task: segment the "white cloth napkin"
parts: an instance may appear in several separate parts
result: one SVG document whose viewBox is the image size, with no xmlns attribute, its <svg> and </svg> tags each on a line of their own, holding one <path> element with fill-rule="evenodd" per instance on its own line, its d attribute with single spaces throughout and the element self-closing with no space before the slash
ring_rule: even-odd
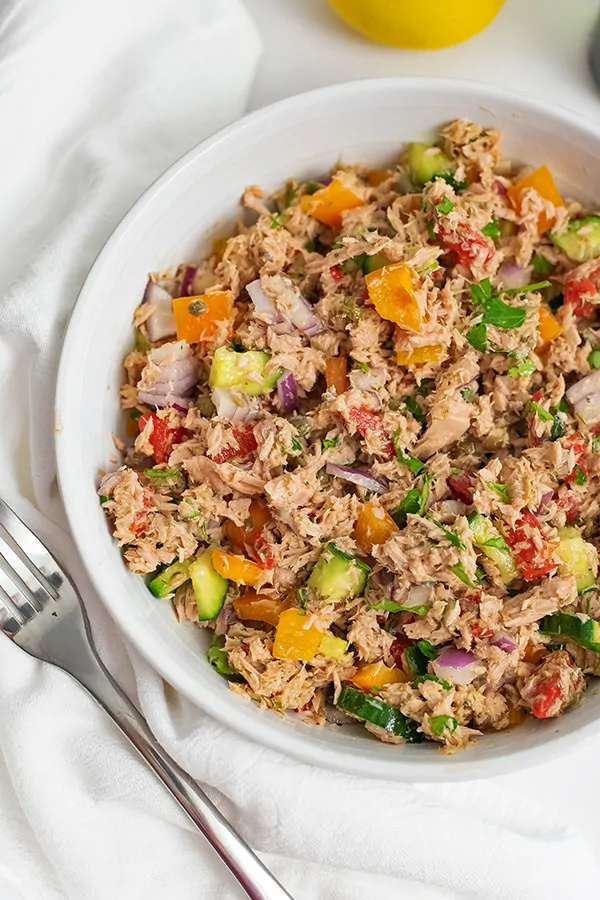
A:
<svg viewBox="0 0 600 900">
<path fill-rule="evenodd" d="M 550 900 L 594 895 L 599 873 L 581 837 L 552 813 L 490 783 L 424 786 L 377 782 L 333 774 L 289 761 L 223 728 L 173 691 L 121 639 L 90 586 L 68 535 L 55 481 L 51 415 L 55 372 L 63 330 L 79 287 L 100 246 L 136 196 L 164 168 L 204 135 L 242 112 L 260 46 L 237 0 L 8 0 L 0 13 L 0 154 L 3 176 L 0 182 L 0 383 L 2 416 L 0 435 L 0 491 L 67 565 L 83 593 L 104 660 L 141 707 L 158 739 L 201 783 L 298 900 L 481 898 L 485 900 Z M 106 716 L 67 675 L 33 660 L 0 635 L 0 899 L 37 900 L 143 900 L 241 897 L 231 877 Z"/>
</svg>

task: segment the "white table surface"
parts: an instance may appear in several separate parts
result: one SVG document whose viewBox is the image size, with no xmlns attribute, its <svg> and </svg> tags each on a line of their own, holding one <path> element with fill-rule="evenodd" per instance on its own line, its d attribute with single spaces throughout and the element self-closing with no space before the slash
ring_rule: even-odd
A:
<svg viewBox="0 0 600 900">
<path fill-rule="evenodd" d="M 599 0 L 508 0 L 492 26 L 469 42 L 452 48 L 427 52 L 405 51 L 369 43 L 338 20 L 323 0 L 244 0 L 262 35 L 265 50 L 251 96 L 251 109 L 315 87 L 366 77 L 420 75 L 463 78 L 497 84 L 543 97 L 600 120 L 600 89 L 596 90 L 587 66 L 589 35 L 600 10 Z M 600 780 L 595 777 L 600 751 L 600 737 L 555 762 L 497 779 L 498 783 L 564 812 L 571 823 L 576 823 L 597 852 L 600 847 Z M 581 772 L 594 773 L 581 791 Z"/>
</svg>

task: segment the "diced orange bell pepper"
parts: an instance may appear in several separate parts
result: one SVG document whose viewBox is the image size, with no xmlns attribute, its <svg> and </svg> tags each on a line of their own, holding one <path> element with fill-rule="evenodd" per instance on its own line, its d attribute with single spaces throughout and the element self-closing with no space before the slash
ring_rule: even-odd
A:
<svg viewBox="0 0 600 900">
<path fill-rule="evenodd" d="M 338 178 L 333 178 L 329 184 L 311 195 L 304 195 L 301 199 L 301 206 L 304 211 L 321 223 L 337 228 L 341 226 L 343 212 L 364 205 L 365 201 L 360 198 Z"/>
<path fill-rule="evenodd" d="M 542 349 L 549 343 L 557 338 L 562 332 L 562 327 L 548 306 L 541 305 L 538 312 L 539 342 L 537 349 Z"/>
<path fill-rule="evenodd" d="M 350 679 L 353 684 L 364 690 L 369 691 L 375 688 L 394 683 L 407 683 L 410 677 L 402 670 L 395 667 L 391 668 L 387 666 L 382 662 L 377 663 L 361 665 L 355 675 Z"/>
<path fill-rule="evenodd" d="M 370 298 L 380 316 L 385 319 L 394 322 L 402 328 L 414 331 L 420 331 L 422 320 L 421 312 L 415 295 L 413 278 L 414 274 L 412 269 L 405 261 L 386 266 L 365 276 L 365 278 Z"/>
<path fill-rule="evenodd" d="M 212 550 L 212 564 L 216 571 L 224 578 L 249 586 L 255 586 L 264 575 L 265 570 L 260 566 L 244 557 L 232 554 L 219 550 Z"/>
<path fill-rule="evenodd" d="M 273 626 L 277 626 L 282 612 L 290 608 L 292 602 L 291 598 L 281 600 L 267 596 L 258 594 L 251 590 L 246 592 L 236 599 L 233 604 L 235 610 L 240 619 L 264 622 Z"/>
<path fill-rule="evenodd" d="M 303 611 L 295 608 L 282 611 L 277 627 L 273 647 L 273 656 L 277 659 L 289 659 L 307 662 L 311 660 L 317 655 L 324 633 L 313 625 L 307 627 L 309 619 Z"/>
<path fill-rule="evenodd" d="M 374 187 L 378 186 L 388 179 L 392 174 L 390 170 L 384 169 L 372 169 L 367 174 L 366 179 L 369 184 Z"/>
<path fill-rule="evenodd" d="M 363 504 L 357 519 L 354 531 L 354 538 L 363 552 L 369 554 L 372 550 L 374 545 L 384 544 L 399 529 L 387 511 L 377 503 L 370 501 Z"/>
<path fill-rule="evenodd" d="M 344 357 L 331 357 L 327 359 L 325 374 L 327 389 L 335 388 L 338 395 L 343 393 L 348 389 L 347 368 L 347 359 Z"/>
<path fill-rule="evenodd" d="M 215 335 L 221 322 L 232 319 L 233 305 L 233 295 L 231 291 L 216 291 L 199 296 L 189 297 L 181 297 L 173 299 L 173 310 L 175 318 L 177 335 L 177 340 L 184 340 L 190 344 L 209 339 Z"/>
<path fill-rule="evenodd" d="M 523 661 L 532 664 L 537 664 L 543 658 L 547 651 L 544 645 L 536 645 L 529 641 L 523 654 Z"/>
<path fill-rule="evenodd" d="M 521 199 L 523 191 L 529 188 L 533 189 L 544 199 L 549 201 L 555 206 L 563 206 L 564 203 L 547 166 L 543 165 L 507 190 L 507 194 L 515 210 L 521 215 Z M 538 218 L 538 232 L 541 234 L 547 231 L 556 221 L 555 217 L 548 217 L 543 211 Z"/>
<path fill-rule="evenodd" d="M 226 520 L 223 529 L 225 535 L 234 545 L 240 549 L 245 549 L 247 545 L 252 547 L 257 539 L 262 533 L 264 527 L 271 517 L 267 504 L 261 499 L 255 499 L 251 501 L 249 508 L 249 521 L 241 526 L 237 525 L 231 520 Z"/>
<path fill-rule="evenodd" d="M 431 345 L 414 348 L 413 350 L 399 350 L 397 353 L 397 364 L 405 366 L 412 365 L 421 365 L 429 363 L 438 363 L 444 360 L 447 355 L 446 346 L 439 344 Z"/>
</svg>

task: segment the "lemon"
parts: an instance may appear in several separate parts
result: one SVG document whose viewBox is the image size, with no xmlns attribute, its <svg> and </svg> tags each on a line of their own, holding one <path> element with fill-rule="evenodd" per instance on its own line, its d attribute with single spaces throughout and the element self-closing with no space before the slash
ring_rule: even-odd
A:
<svg viewBox="0 0 600 900">
<path fill-rule="evenodd" d="M 504 0 L 328 0 L 329 4 L 349 25 L 375 41 L 401 47 L 419 49 L 433 49 L 452 45 L 468 39 L 486 27 L 501 8 Z"/>
</svg>

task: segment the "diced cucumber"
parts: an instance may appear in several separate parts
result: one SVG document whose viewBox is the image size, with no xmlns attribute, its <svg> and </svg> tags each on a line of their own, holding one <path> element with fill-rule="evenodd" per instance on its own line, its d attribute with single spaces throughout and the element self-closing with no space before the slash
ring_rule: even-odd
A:
<svg viewBox="0 0 600 900">
<path fill-rule="evenodd" d="M 338 660 L 342 658 L 348 651 L 348 642 L 340 638 L 328 633 L 326 633 L 321 641 L 319 648 L 319 653 L 331 659 Z"/>
<path fill-rule="evenodd" d="M 581 263 L 600 256 L 600 216 L 592 215 L 570 221 L 564 230 L 559 233 L 551 232 L 549 235 L 554 244 L 564 251 L 571 260 Z"/>
<path fill-rule="evenodd" d="M 555 552 L 561 561 L 558 571 L 560 575 L 571 575 L 576 577 L 577 590 L 581 593 L 592 585 L 596 579 L 590 564 L 590 558 L 596 554 L 593 546 L 584 541 L 577 529 L 572 527 L 559 529 L 558 534 L 560 542 Z"/>
<path fill-rule="evenodd" d="M 505 584 L 509 584 L 519 575 L 519 571 L 509 547 L 498 531 L 489 519 L 478 513 L 476 513 L 469 517 L 469 525 L 473 534 L 473 538 L 476 545 L 498 568 L 502 580 Z"/>
<path fill-rule="evenodd" d="M 212 548 L 208 548 L 205 552 L 192 563 L 189 568 L 189 573 L 196 598 L 199 620 L 211 620 L 217 617 L 223 606 L 228 589 L 228 581 L 216 572 L 212 564 Z"/>
<path fill-rule="evenodd" d="M 329 542 L 324 549 L 308 580 L 308 586 L 312 588 L 323 597 L 333 601 L 343 600 L 359 595 L 364 591 L 370 567 L 357 558 L 338 549 L 335 544 Z"/>
<path fill-rule="evenodd" d="M 382 268 L 390 264 L 390 261 L 386 255 L 382 253 L 376 253 L 371 255 L 365 254 L 365 258 L 363 264 L 363 270 L 365 274 L 369 274 Z"/>
<path fill-rule="evenodd" d="M 600 652 L 600 624 L 591 618 L 582 616 L 563 613 L 557 613 L 543 617 L 539 624 L 540 633 L 557 637 L 567 637 L 586 649 L 596 652 Z"/>
<path fill-rule="evenodd" d="M 428 671 L 429 661 L 427 657 L 418 646 L 409 646 L 402 652 L 403 667 L 411 679 L 426 675 Z"/>
<path fill-rule="evenodd" d="M 150 591 L 158 598 L 164 598 L 170 595 L 190 578 L 189 570 L 194 558 L 190 558 L 181 562 L 177 561 L 167 567 L 157 576 L 152 579 L 147 585 Z"/>
<path fill-rule="evenodd" d="M 389 732 L 400 736 L 408 743 L 416 743 L 424 740 L 423 734 L 418 730 L 419 723 L 403 715 L 399 709 L 386 703 L 378 698 L 364 693 L 347 685 L 343 685 L 337 701 L 336 706 L 354 718 L 368 722 L 378 726 Z"/>
<path fill-rule="evenodd" d="M 274 389 L 283 370 L 278 369 L 274 372 L 266 374 L 266 366 L 270 358 L 269 354 L 263 351 L 252 351 L 238 352 L 225 347 L 220 347 L 215 353 L 211 367 L 209 381 L 210 387 L 227 389 L 235 388 L 242 393 L 252 396 L 269 393 Z"/>
<path fill-rule="evenodd" d="M 207 651 L 207 658 L 209 662 L 221 676 L 234 676 L 240 674 L 229 664 L 228 655 L 223 648 L 224 641 L 224 637 L 213 634 L 212 640 Z"/>
<path fill-rule="evenodd" d="M 422 143 L 410 143 L 406 149 L 407 160 L 411 176 L 416 185 L 421 187 L 433 180 L 438 176 L 448 175 L 454 172 L 456 167 L 454 162 L 439 148 L 433 144 L 421 142 Z"/>
</svg>

